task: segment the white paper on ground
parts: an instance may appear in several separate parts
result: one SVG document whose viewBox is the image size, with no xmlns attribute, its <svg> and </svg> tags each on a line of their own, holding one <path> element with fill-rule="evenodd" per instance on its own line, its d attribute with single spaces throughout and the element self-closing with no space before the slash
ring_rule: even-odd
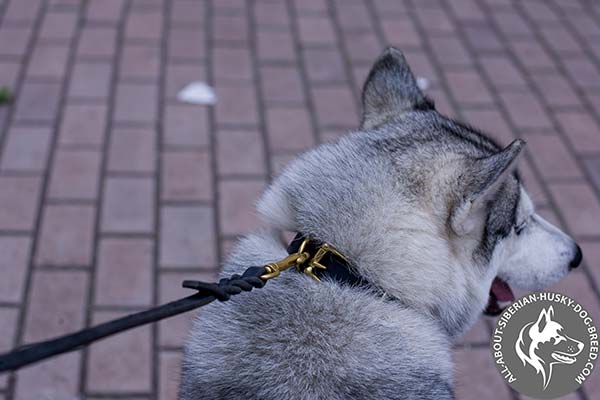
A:
<svg viewBox="0 0 600 400">
<path fill-rule="evenodd" d="M 190 83 L 180 91 L 177 95 L 177 99 L 180 101 L 193 104 L 209 105 L 213 105 L 216 103 L 217 99 L 216 95 L 212 87 L 205 83 L 200 81 Z"/>
<path fill-rule="evenodd" d="M 418 88 L 424 91 L 428 89 L 429 87 L 429 81 L 427 78 L 423 77 L 417 77 L 416 79 Z"/>
</svg>

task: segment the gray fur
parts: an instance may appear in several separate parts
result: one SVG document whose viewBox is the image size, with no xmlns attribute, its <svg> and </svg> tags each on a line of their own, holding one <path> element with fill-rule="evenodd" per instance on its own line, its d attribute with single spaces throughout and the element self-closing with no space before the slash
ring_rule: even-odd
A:
<svg viewBox="0 0 600 400">
<path fill-rule="evenodd" d="M 318 283 L 295 272 L 286 272 L 263 288 L 203 309 L 196 320 L 185 348 L 180 399 L 452 399 L 451 343 L 474 323 L 486 305 L 492 279 L 499 274 L 512 284 L 528 287 L 554 282 L 565 274 L 574 249 L 572 240 L 536 215 L 513 169 L 523 143 L 517 142 L 504 150 L 472 128 L 442 116 L 428 106 L 399 50 L 388 50 L 377 61 L 365 86 L 363 127 L 334 143 L 321 146 L 297 158 L 265 192 L 257 208 L 269 228 L 241 239 L 225 264 L 225 275 L 286 257 L 285 245 L 278 239 L 277 230 L 307 233 L 340 249 L 351 260 L 352 268 L 397 301 L 389 301 L 374 293 L 329 281 Z M 533 251 L 549 255 L 543 267 L 527 255 Z M 453 224 L 453 214 L 469 224 Z M 523 272 L 513 265 L 518 263 L 528 268 Z M 545 248 L 531 245 L 543 241 Z"/>
</svg>

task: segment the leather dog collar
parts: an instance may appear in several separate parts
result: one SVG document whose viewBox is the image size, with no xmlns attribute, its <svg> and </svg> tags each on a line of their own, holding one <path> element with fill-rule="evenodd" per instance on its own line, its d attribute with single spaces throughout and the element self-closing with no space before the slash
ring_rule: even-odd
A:
<svg viewBox="0 0 600 400">
<path fill-rule="evenodd" d="M 312 273 L 318 280 L 329 279 L 352 286 L 375 288 L 376 287 L 359 275 L 353 272 L 348 261 L 338 251 L 327 251 L 317 263 L 324 268 L 313 268 Z M 308 237 L 302 233 L 298 233 L 288 246 L 287 251 L 290 255 L 299 252 L 301 246 Z M 309 239 L 302 250 L 314 256 L 323 245 L 323 243 L 313 239 Z"/>
</svg>

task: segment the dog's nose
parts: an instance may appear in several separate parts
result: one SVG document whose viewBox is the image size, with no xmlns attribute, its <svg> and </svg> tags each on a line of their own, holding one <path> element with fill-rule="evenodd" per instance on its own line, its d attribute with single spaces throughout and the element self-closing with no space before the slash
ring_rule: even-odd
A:
<svg viewBox="0 0 600 400">
<path fill-rule="evenodd" d="M 579 245 L 576 245 L 576 252 L 574 257 L 570 263 L 569 265 L 569 269 L 573 269 L 577 268 L 580 264 L 582 260 L 582 253 L 581 249 Z"/>
</svg>

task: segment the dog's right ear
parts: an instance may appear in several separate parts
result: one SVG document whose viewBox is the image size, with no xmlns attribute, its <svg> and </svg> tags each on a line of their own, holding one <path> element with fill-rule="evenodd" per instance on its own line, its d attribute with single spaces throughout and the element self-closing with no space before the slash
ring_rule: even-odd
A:
<svg viewBox="0 0 600 400">
<path fill-rule="evenodd" d="M 389 46 L 376 61 L 367 78 L 362 92 L 363 114 L 361 126 L 365 130 L 381 124 L 394 115 L 413 109 L 433 109 L 433 103 L 425 97 L 419 88 L 407 62 L 401 51 Z"/>
<path fill-rule="evenodd" d="M 554 311 L 552 306 L 551 306 L 547 309 L 542 309 L 542 310 L 535 325 L 537 326 L 539 332 L 541 333 L 544 329 L 546 327 L 547 323 L 551 321 L 553 314 L 554 316 Z"/>
<path fill-rule="evenodd" d="M 469 234 L 484 223 L 487 202 L 492 199 L 510 174 L 514 171 L 519 156 L 526 142 L 518 138 L 501 151 L 490 156 L 471 160 L 460 180 L 464 187 L 463 197 L 457 203 L 451 213 L 450 221 L 452 229 L 457 235 L 462 236 Z"/>
</svg>

